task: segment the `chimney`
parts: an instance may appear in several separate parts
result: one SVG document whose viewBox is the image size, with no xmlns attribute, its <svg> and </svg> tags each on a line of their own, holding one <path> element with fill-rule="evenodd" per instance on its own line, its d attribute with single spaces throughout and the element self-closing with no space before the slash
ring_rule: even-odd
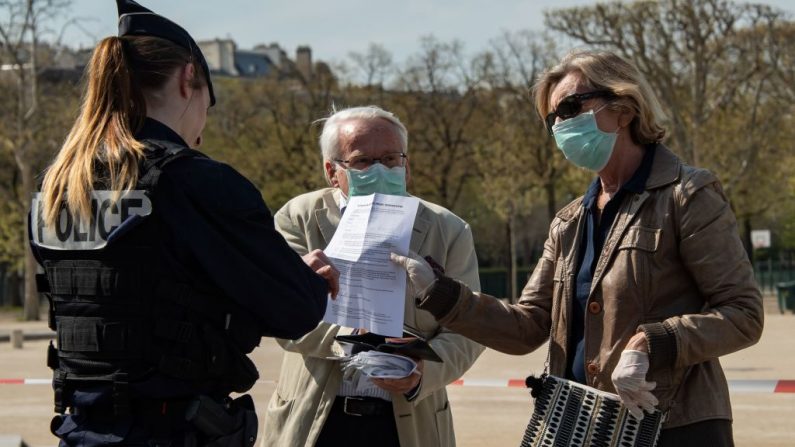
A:
<svg viewBox="0 0 795 447">
<path fill-rule="evenodd" d="M 233 76 L 238 76 L 239 74 L 235 65 L 235 59 L 236 45 L 234 41 L 230 39 L 226 39 L 221 41 L 220 42 L 220 51 L 221 70 L 226 74 Z"/>
<path fill-rule="evenodd" d="M 219 72 L 223 74 L 234 76 L 238 75 L 234 62 L 236 46 L 233 40 L 229 39 L 216 39 L 208 41 L 200 41 L 198 44 L 207 62 L 209 69 L 213 72 Z"/>
<path fill-rule="evenodd" d="M 311 48 L 308 46 L 299 46 L 296 51 L 296 63 L 297 69 L 307 82 L 312 79 L 312 63 Z"/>
</svg>

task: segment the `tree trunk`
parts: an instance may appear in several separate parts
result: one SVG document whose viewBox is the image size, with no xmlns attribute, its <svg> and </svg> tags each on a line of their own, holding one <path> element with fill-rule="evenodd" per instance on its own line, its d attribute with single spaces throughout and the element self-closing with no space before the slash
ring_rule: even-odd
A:
<svg viewBox="0 0 795 447">
<path fill-rule="evenodd" d="M 24 284 L 24 319 L 27 321 L 39 320 L 39 309 L 40 299 L 36 284 L 35 276 L 38 269 L 38 265 L 28 244 L 28 237 L 27 218 L 23 222 L 22 232 L 25 236 L 23 239 L 25 245 Z M 22 187 L 20 200 L 24 203 L 24 209 L 28 208 L 34 189 L 34 176 L 32 168 L 29 163 L 19 163 L 19 167 L 22 175 Z"/>
<path fill-rule="evenodd" d="M 754 258 L 754 250 L 751 235 L 752 228 L 750 218 L 746 216 L 743 220 L 743 227 L 742 242 L 747 252 L 748 258 L 753 266 Z"/>
<path fill-rule="evenodd" d="M 3 276 L 4 281 L 3 288 L 4 286 L 5 303 L 13 307 L 20 307 L 24 305 L 23 299 L 22 288 L 20 282 L 20 276 L 18 271 L 6 271 Z"/>
<path fill-rule="evenodd" d="M 508 219 L 509 251 L 509 272 L 508 276 L 510 283 L 508 290 L 510 298 L 510 302 L 513 303 L 518 299 L 517 286 L 517 253 L 515 229 L 515 213 L 512 209 Z"/>
<path fill-rule="evenodd" d="M 546 199 L 548 218 L 548 224 L 550 224 L 554 218 L 557 211 L 556 202 L 556 190 L 554 181 L 550 180 L 545 186 Z"/>
<path fill-rule="evenodd" d="M 31 251 L 28 249 L 25 253 L 25 295 L 24 318 L 27 321 L 36 321 L 40 319 L 40 299 L 36 284 L 35 276 L 36 276 L 38 265 Z"/>
<path fill-rule="evenodd" d="M 505 220 L 505 242 L 507 250 L 507 256 L 501 257 L 504 263 L 503 264 L 505 270 L 504 283 L 504 288 L 503 297 L 508 299 L 511 304 L 513 301 L 511 280 L 512 250 L 512 233 L 510 216 Z"/>
</svg>

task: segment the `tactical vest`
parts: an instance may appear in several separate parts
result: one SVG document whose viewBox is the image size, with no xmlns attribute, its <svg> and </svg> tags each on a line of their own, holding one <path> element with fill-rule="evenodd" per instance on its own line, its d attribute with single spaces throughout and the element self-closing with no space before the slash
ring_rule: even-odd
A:
<svg viewBox="0 0 795 447">
<path fill-rule="evenodd" d="M 68 406 L 72 390 L 105 382 L 112 385 L 114 410 L 121 414 L 129 410 L 129 385 L 159 374 L 189 382 L 199 389 L 212 389 L 215 393 L 243 392 L 251 388 L 258 378 L 256 368 L 246 354 L 259 344 L 261 336 L 255 321 L 229 298 L 196 290 L 189 284 L 177 282 L 161 259 L 158 245 L 165 239 L 158 231 L 158 207 L 168 204 L 159 204 L 154 193 L 163 168 L 176 160 L 191 157 L 204 157 L 201 153 L 168 142 L 148 140 L 145 158 L 139 167 L 139 179 L 135 190 L 119 193 L 97 190 L 92 192 L 92 219 L 87 224 L 74 219 L 64 207 L 54 228 L 46 228 L 42 223 L 39 197 L 34 197 L 31 212 L 31 246 L 45 273 L 36 276 L 40 293 L 46 294 L 50 304 L 49 325 L 57 334 L 57 344 L 50 343 L 47 363 L 54 371 L 55 411 L 62 414 Z"/>
</svg>

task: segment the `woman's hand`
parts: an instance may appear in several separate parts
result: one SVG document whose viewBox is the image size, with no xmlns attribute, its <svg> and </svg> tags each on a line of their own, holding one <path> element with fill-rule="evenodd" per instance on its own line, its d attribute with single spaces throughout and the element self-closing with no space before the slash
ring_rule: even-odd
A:
<svg viewBox="0 0 795 447">
<path fill-rule="evenodd" d="M 329 291 L 332 299 L 335 299 L 339 291 L 339 278 L 340 274 L 326 255 L 319 249 L 317 249 L 301 257 L 307 265 L 315 271 L 315 273 L 327 280 L 329 287 Z"/>
<path fill-rule="evenodd" d="M 435 275 L 430 265 L 421 257 L 413 251 L 409 251 L 409 257 L 402 256 L 395 253 L 391 253 L 390 258 L 392 262 L 398 265 L 406 270 L 413 290 L 412 295 L 415 295 L 429 286 L 435 281 Z"/>
<path fill-rule="evenodd" d="M 647 353 L 637 350 L 628 349 L 623 351 L 616 367 L 611 376 L 612 381 L 621 400 L 631 414 L 639 419 L 643 419 L 643 410 L 652 412 L 659 401 L 651 392 L 655 387 L 656 383 L 646 381 L 646 374 L 649 368 L 649 358 Z"/>
</svg>

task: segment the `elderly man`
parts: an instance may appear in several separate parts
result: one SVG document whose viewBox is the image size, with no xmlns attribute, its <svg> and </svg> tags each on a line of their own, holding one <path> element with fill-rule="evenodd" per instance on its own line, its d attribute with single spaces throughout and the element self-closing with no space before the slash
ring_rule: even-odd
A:
<svg viewBox="0 0 795 447">
<path fill-rule="evenodd" d="M 451 414 L 445 386 L 458 378 L 472 365 L 484 347 L 439 327 L 430 313 L 416 309 L 408 291 L 405 302 L 405 324 L 407 329 L 420 332 L 442 359 L 443 363 L 418 361 L 420 372 L 403 379 L 375 380 L 364 388 L 343 380 L 340 362 L 328 358 L 342 355 L 344 348 L 333 338 L 337 335 L 350 334 L 356 329 L 322 323 L 312 332 L 297 341 L 279 340 L 286 351 L 278 384 L 265 414 L 263 446 L 451 446 L 455 444 Z M 326 177 L 331 187 L 304 194 L 289 201 L 275 216 L 276 226 L 294 250 L 301 254 L 326 247 L 337 227 L 349 196 L 379 193 L 405 195 L 409 168 L 407 154 L 407 130 L 392 113 L 373 106 L 346 109 L 333 114 L 326 120 L 320 139 Z M 476 257 L 470 228 L 467 223 L 443 207 L 421 200 L 413 228 L 410 249 L 420 255 L 433 257 L 448 274 L 476 289 L 479 285 Z"/>
</svg>

